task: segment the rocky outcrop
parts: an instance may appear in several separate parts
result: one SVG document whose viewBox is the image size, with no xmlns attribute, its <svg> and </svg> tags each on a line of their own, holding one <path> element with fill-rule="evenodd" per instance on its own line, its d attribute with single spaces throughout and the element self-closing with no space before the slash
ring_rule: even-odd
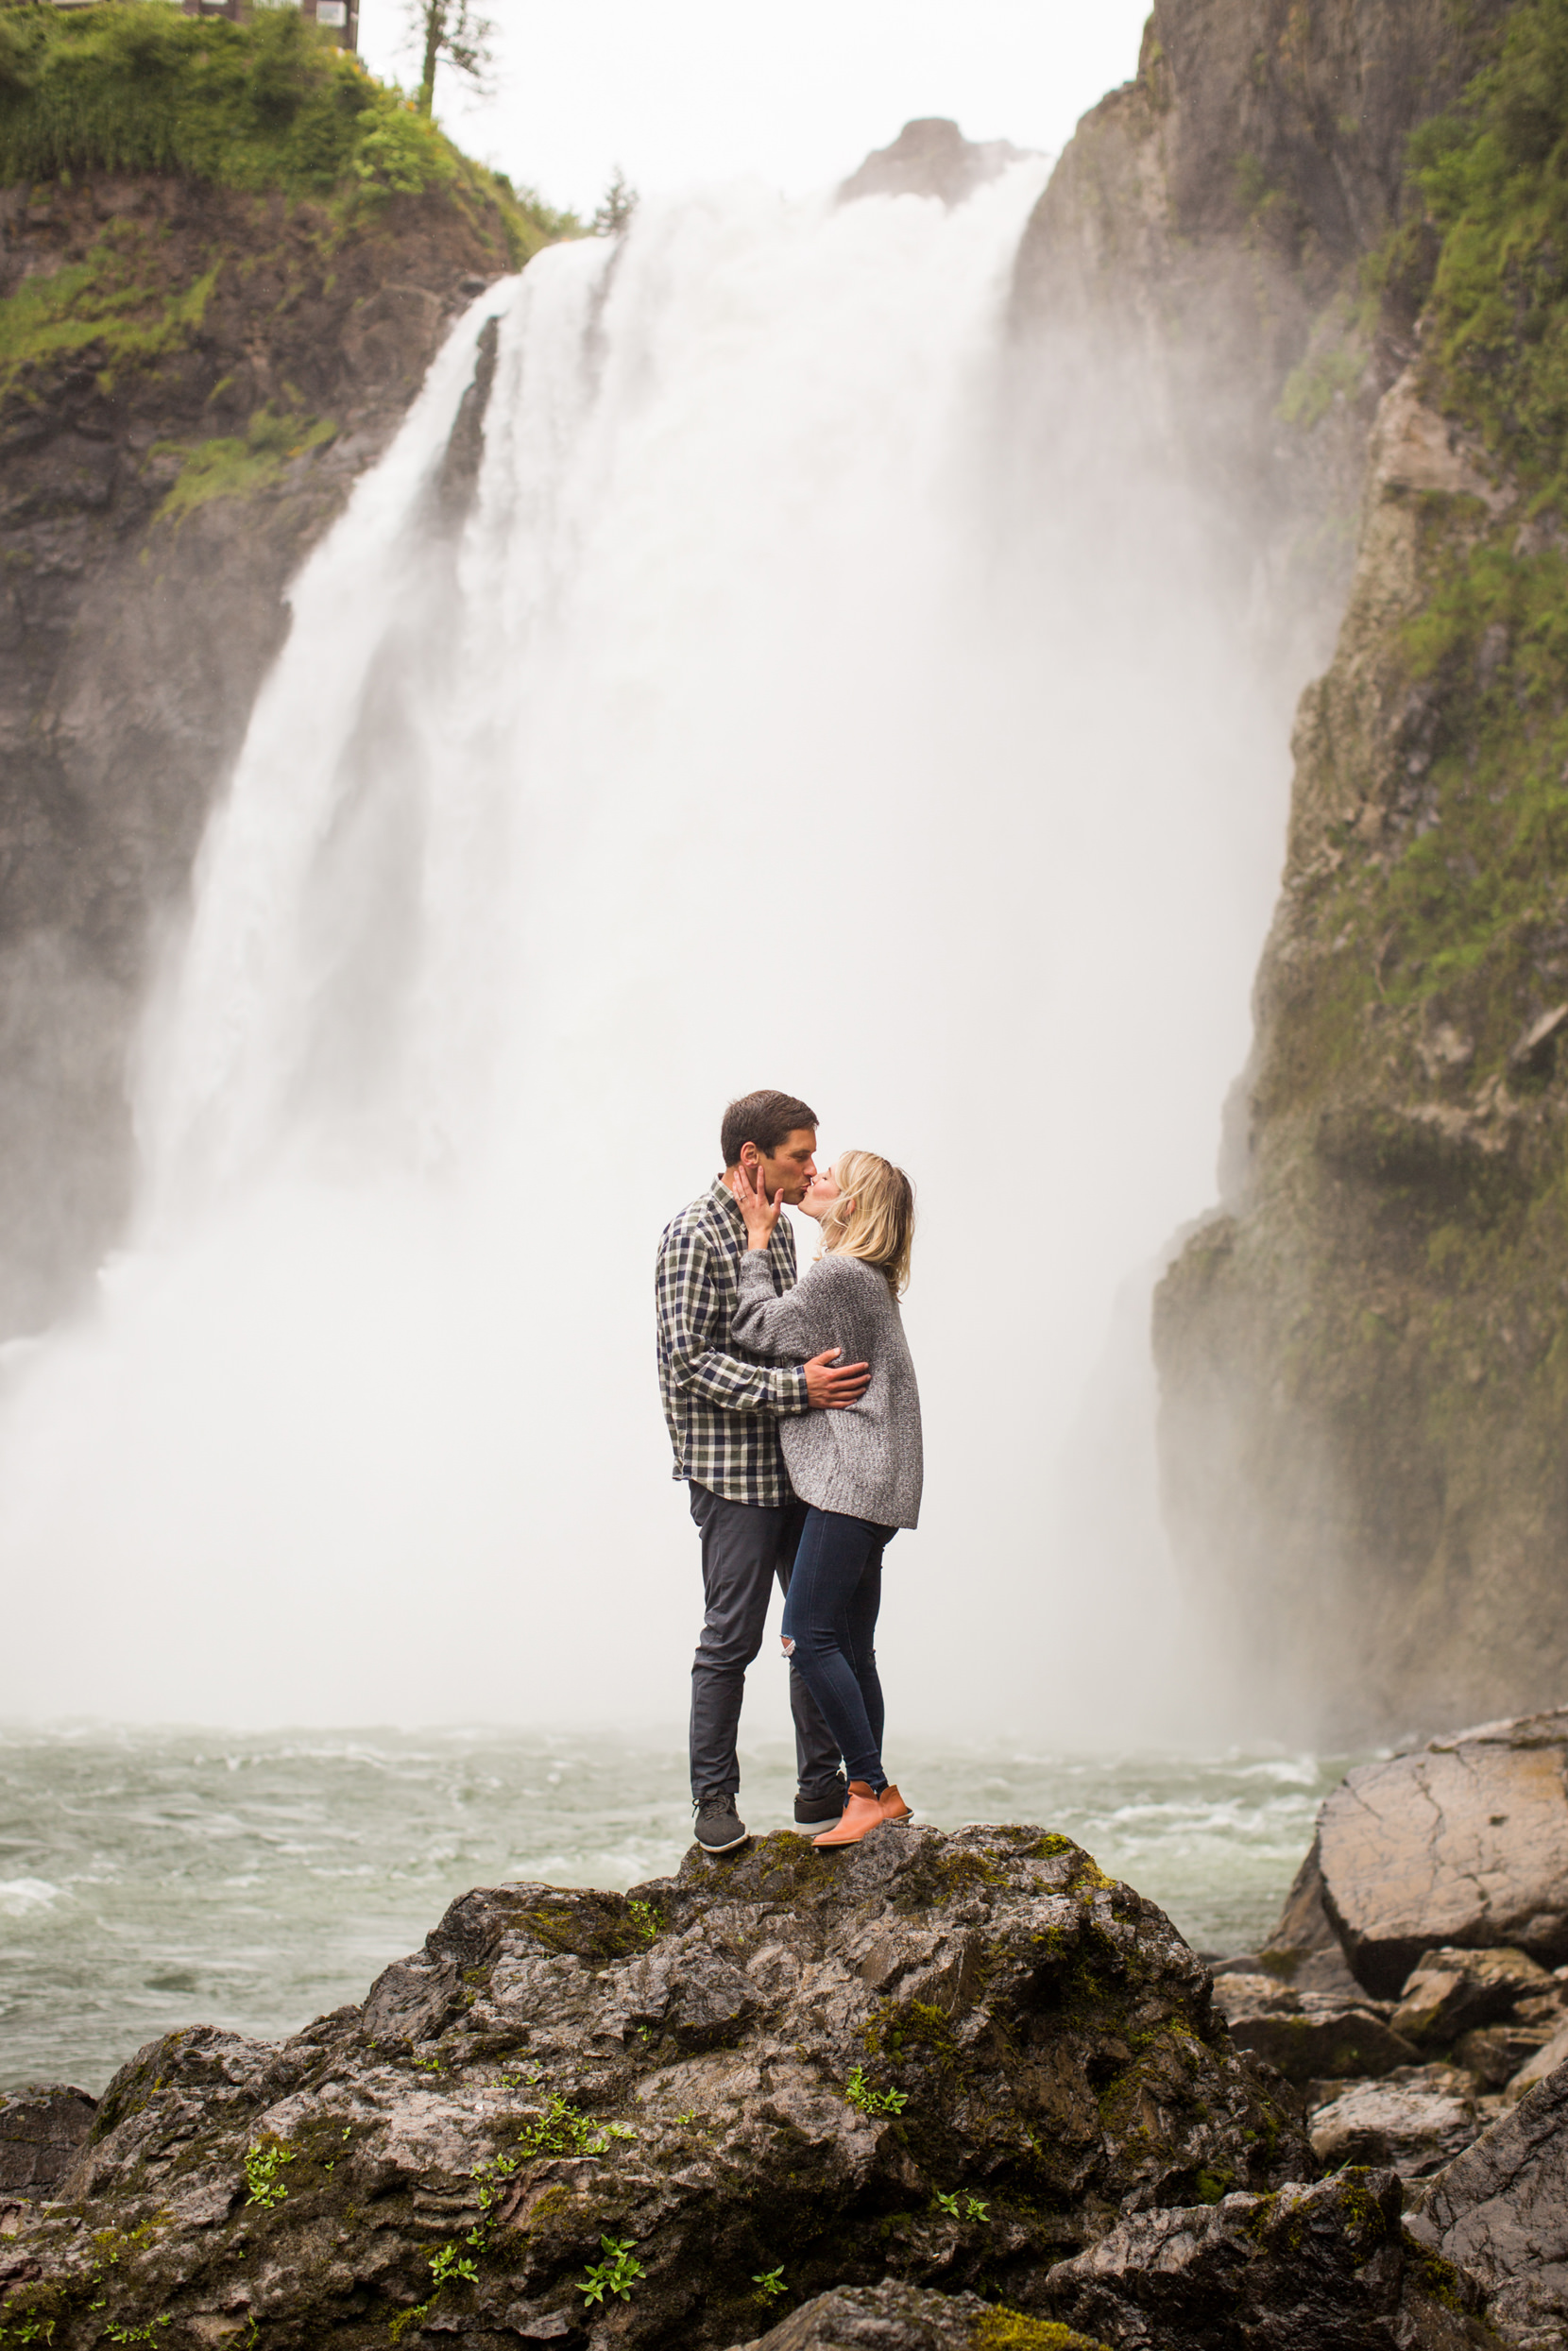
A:
<svg viewBox="0 0 1568 2351">
<path fill-rule="evenodd" d="M 1449 117 L 1439 171 L 1412 185 L 1381 258 L 1386 347 L 1402 363 L 1379 410 L 1348 603 L 1330 667 L 1301 701 L 1285 884 L 1257 981 L 1255 1050 L 1236 1106 L 1227 1201 L 1189 1238 L 1158 1294 L 1155 1317 L 1167 1517 L 1221 1655 L 1273 1735 L 1373 1744 L 1445 1719 L 1560 1702 L 1568 1671 L 1568 1501 L 1560 1448 L 1568 1296 L 1555 1272 L 1566 1242 L 1568 917 L 1551 830 L 1560 789 L 1561 671 L 1539 654 L 1561 609 L 1563 406 L 1554 372 L 1562 312 L 1542 191 L 1554 186 L 1568 114 L 1547 65 L 1555 19 L 1525 0 L 1508 11 L 1499 71 Z M 1415 26 L 1419 11 L 1365 9 L 1355 18 Z"/>
<path fill-rule="evenodd" d="M 950 206 L 960 202 L 1024 156 L 1024 151 L 1004 141 L 975 143 L 964 138 L 956 123 L 944 118 L 920 118 L 905 124 L 896 140 L 883 149 L 873 151 L 837 191 L 840 203 L 876 196 L 912 196 L 935 197 Z"/>
<path fill-rule="evenodd" d="M 506 221 L 468 196 L 388 196 L 354 214 L 162 177 L 83 172 L 62 182 L 0 190 L 0 292 L 45 320 L 0 373 L 0 1337 L 39 1327 L 69 1302 L 122 1225 L 132 1176 L 126 1058 L 161 938 L 179 911 L 208 809 L 237 755 L 256 690 L 285 633 L 285 584 L 398 425 L 454 314 L 512 263 Z M 98 304 L 103 332 L 77 317 L 84 283 Z"/>
<path fill-rule="evenodd" d="M 1216 586 L 1227 588 L 1260 654 L 1295 676 L 1327 656 L 1348 585 L 1368 436 L 1378 399 L 1413 352 L 1413 313 L 1393 298 L 1369 322 L 1360 270 L 1409 211 L 1403 155 L 1411 129 L 1452 101 L 1482 58 L 1509 0 L 1454 10 L 1439 0 L 1255 8 L 1247 0 L 1154 0 L 1135 77 L 1084 117 L 1042 197 L 1020 249 L 1013 292 L 1024 403 L 1038 410 L 1044 435 L 1059 435 L 1083 379 L 1092 383 L 1084 460 L 1106 467 L 1109 501 L 1146 478 L 1196 489 L 1210 517 Z"/>
<path fill-rule="evenodd" d="M 524 2344 L 730 2351 L 1560 2351 L 1568 2069 L 1503 2109 L 1440 2064 L 1341 2087 L 1313 2125 L 1332 2177 L 1321 2179 L 1279 2073 L 1238 2053 L 1210 1997 L 1211 1978 L 1163 1916 L 1063 1836 L 1015 1828 L 889 1831 L 831 1856 L 787 1833 L 718 1862 L 693 1848 L 678 1875 L 617 1896 L 525 1883 L 474 1891 L 453 1904 L 418 1951 L 383 1970 L 366 1998 L 277 2045 L 196 2026 L 149 2045 L 112 2080 L 65 2175 L 0 2203 L 0 2330 L 71 2351 L 111 2341 L 247 2342 L 295 2351 L 462 2337 L 477 2351 Z"/>
<path fill-rule="evenodd" d="M 1059 2298 L 1048 2276 L 1132 2213 L 1158 2214 L 1239 2190 L 1255 2199 L 1312 2166 L 1299 2125 L 1236 2052 L 1211 2003 L 1209 1975 L 1155 1907 L 1105 1878 L 1069 1840 L 1031 1830 L 913 1830 L 828 1856 L 786 1834 L 718 1865 L 693 1851 L 679 1875 L 620 1897 L 523 1885 L 474 1892 L 453 1906 L 419 1952 L 383 1974 L 363 2007 L 339 2010 L 278 2046 L 198 2027 L 150 2045 L 111 2083 L 77 2165 L 8 2241 L 13 2260 L 38 2268 L 7 2289 L 5 2324 L 53 2324 L 59 2351 L 169 2318 L 171 2344 L 254 2327 L 263 2344 L 385 2344 L 388 2326 L 501 2342 L 579 2339 L 589 2322 L 617 2342 L 728 2346 L 830 2289 L 902 2285 L 985 2296 L 1043 2319 Z"/>
</svg>

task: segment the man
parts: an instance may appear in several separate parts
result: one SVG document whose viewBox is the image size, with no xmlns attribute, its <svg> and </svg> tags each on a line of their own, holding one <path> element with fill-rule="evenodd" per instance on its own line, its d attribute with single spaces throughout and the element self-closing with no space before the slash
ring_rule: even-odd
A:
<svg viewBox="0 0 1568 2351">
<path fill-rule="evenodd" d="M 783 1415 L 851 1405 L 864 1393 L 871 1373 L 865 1363 L 835 1367 L 836 1348 L 800 1365 L 773 1364 L 750 1354 L 730 1336 L 747 1234 L 734 1190 L 743 1169 L 753 1184 L 759 1168 L 770 1195 L 797 1205 L 814 1178 L 816 1114 L 798 1099 L 764 1090 L 730 1104 L 721 1126 L 724 1173 L 665 1229 L 656 1263 L 656 1302 L 660 1388 L 674 1455 L 673 1477 L 689 1481 L 691 1514 L 701 1534 L 706 1612 L 692 1672 L 690 1764 L 696 1839 L 709 1853 L 734 1849 L 748 1834 L 736 1810 L 740 1780 L 736 1746 L 746 1668 L 759 1652 L 775 1586 L 786 1592 L 806 1510 L 790 1487 L 775 1423 Z M 837 1747 L 800 1675 L 791 1667 L 790 1685 L 797 1751 L 796 1825 L 813 1831 L 838 1822 L 845 1800 Z M 793 1231 L 781 1216 L 767 1251 L 775 1294 L 793 1286 L 797 1273 Z"/>
</svg>

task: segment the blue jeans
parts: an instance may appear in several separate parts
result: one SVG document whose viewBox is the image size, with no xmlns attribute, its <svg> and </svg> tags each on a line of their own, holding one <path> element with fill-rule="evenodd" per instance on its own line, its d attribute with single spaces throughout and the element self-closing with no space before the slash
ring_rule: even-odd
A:
<svg viewBox="0 0 1568 2351">
<path fill-rule="evenodd" d="M 844 1514 L 822 1511 L 808 1509 L 788 1590 L 782 1630 L 791 1648 L 792 1667 L 801 1677 L 838 1744 L 849 1778 L 865 1781 L 878 1794 L 888 1781 L 880 1761 L 885 1707 L 875 1658 L 875 1632 L 879 1609 L 883 1551 L 896 1530 Z"/>
</svg>

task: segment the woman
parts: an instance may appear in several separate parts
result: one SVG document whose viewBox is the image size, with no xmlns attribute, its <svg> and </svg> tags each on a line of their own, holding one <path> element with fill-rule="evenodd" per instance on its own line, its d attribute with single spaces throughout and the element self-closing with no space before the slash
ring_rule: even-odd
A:
<svg viewBox="0 0 1568 2351">
<path fill-rule="evenodd" d="M 843 1819 L 812 1840 L 822 1848 L 856 1843 L 885 1822 L 910 1819 L 910 1809 L 887 1779 L 881 1758 L 884 1710 L 874 1648 L 884 1548 L 897 1528 L 916 1525 L 923 1477 L 919 1397 L 897 1301 L 908 1281 L 913 1225 L 913 1189 L 903 1172 L 873 1153 L 845 1151 L 809 1189 L 801 1208 L 822 1226 L 823 1252 L 791 1292 L 775 1296 L 767 1250 L 783 1201 L 769 1201 L 761 1173 L 737 1175 L 736 1195 L 749 1235 L 733 1333 L 750 1351 L 801 1361 L 832 1346 L 873 1367 L 867 1393 L 852 1407 L 790 1417 L 779 1423 L 784 1455 L 794 1491 L 810 1506 L 794 1563 L 784 1619 L 785 1643 L 840 1746 L 850 1782 Z"/>
</svg>

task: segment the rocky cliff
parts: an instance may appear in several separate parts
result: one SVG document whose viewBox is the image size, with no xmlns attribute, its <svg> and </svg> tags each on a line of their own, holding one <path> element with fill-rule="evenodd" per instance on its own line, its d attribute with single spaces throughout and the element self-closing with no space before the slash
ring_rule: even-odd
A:
<svg viewBox="0 0 1568 2351">
<path fill-rule="evenodd" d="M 1411 213 L 1404 156 L 1410 132 L 1453 100 L 1486 56 L 1509 0 L 1155 0 L 1134 78 L 1082 119 L 1035 212 L 1018 255 L 1014 294 L 1019 401 L 1051 437 L 1074 430 L 1074 412 L 1089 386 L 1081 462 L 1104 476 L 1108 527 L 1130 529 L 1129 562 L 1138 561 L 1140 485 L 1171 481 L 1198 494 L 1215 548 L 1215 576 L 1261 657 L 1299 675 L 1328 652 L 1348 588 L 1368 434 L 1377 400 L 1413 349 L 1414 310 L 1390 238 Z"/>
<path fill-rule="evenodd" d="M 1374 281 L 1411 328 L 1389 350 L 1407 357 L 1377 410 L 1351 593 L 1330 669 L 1302 700 L 1286 882 L 1261 971 L 1233 1197 L 1191 1238 L 1160 1290 L 1156 1317 L 1167 1502 L 1178 1542 L 1261 1719 L 1303 1736 L 1380 1736 L 1400 1726 L 1555 1702 L 1568 1669 L 1568 1474 L 1561 1437 L 1568 1379 L 1568 1063 L 1559 1052 L 1568 1030 L 1568 706 L 1564 693 L 1565 215 L 1563 166 L 1568 154 L 1568 20 L 1554 0 L 1509 10 L 1483 73 L 1417 138 Z"/>
<path fill-rule="evenodd" d="M 162 935 L 179 911 L 207 811 L 238 752 L 256 690 L 286 630 L 285 584 L 401 419 L 450 320 L 484 285 L 567 227 L 469 163 L 288 10 L 260 16 L 252 28 L 147 9 L 6 11 L 0 26 L 0 1336 L 37 1328 L 69 1303 L 123 1224 L 132 1177 L 127 1058 Z"/>
</svg>

